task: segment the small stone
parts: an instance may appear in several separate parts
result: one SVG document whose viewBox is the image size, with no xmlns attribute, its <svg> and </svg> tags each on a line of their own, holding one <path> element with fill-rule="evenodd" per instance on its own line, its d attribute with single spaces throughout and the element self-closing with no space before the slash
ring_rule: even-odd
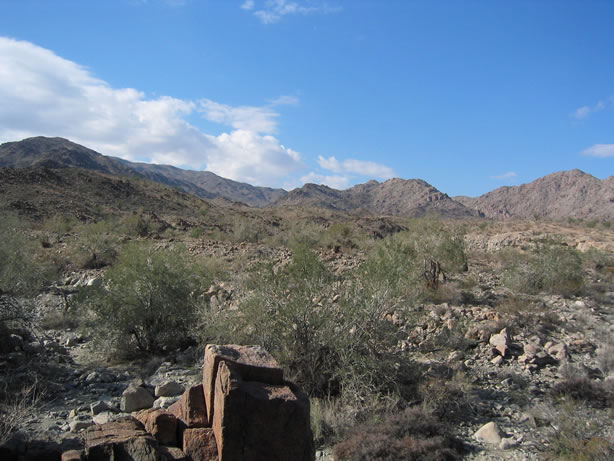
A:
<svg viewBox="0 0 614 461">
<path fill-rule="evenodd" d="M 518 442 L 512 438 L 502 438 L 499 444 L 499 448 L 503 450 L 514 448 L 518 446 Z"/>
<path fill-rule="evenodd" d="M 89 427 L 94 425 L 94 422 L 91 420 L 84 421 L 78 420 L 74 420 L 69 423 L 70 432 L 77 433 Z"/>
<path fill-rule="evenodd" d="M 110 409 L 109 407 L 105 402 L 101 401 L 96 401 L 90 405 L 91 415 L 95 416 L 100 413 L 111 410 Z"/>
<path fill-rule="evenodd" d="M 502 364 L 504 359 L 503 358 L 502 356 L 497 356 L 491 360 L 491 363 L 496 366 L 498 366 Z"/>
<path fill-rule="evenodd" d="M 464 359 L 464 353 L 461 351 L 454 351 L 450 353 L 448 357 L 448 361 L 453 362 L 455 362 L 460 361 Z"/>
<path fill-rule="evenodd" d="M 179 383 L 175 381 L 170 381 L 155 387 L 155 397 L 168 397 L 181 395 L 185 391 L 184 386 Z"/>
<path fill-rule="evenodd" d="M 495 422 L 489 422 L 483 426 L 474 434 L 474 438 L 478 441 L 495 445 L 499 445 L 502 439 L 502 435 L 498 426 Z"/>
</svg>

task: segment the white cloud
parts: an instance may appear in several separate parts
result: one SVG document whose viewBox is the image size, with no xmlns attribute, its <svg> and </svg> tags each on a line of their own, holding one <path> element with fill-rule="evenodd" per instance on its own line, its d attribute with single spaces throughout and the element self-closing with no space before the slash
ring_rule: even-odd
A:
<svg viewBox="0 0 614 461">
<path fill-rule="evenodd" d="M 215 138 L 213 142 L 216 147 L 208 152 L 208 169 L 226 178 L 237 178 L 252 185 L 267 186 L 277 183 L 285 176 L 303 167 L 299 153 L 280 144 L 275 137 L 268 135 L 263 136 L 251 131 L 237 130 L 229 134 L 225 133 Z"/>
<path fill-rule="evenodd" d="M 298 97 L 293 95 L 282 95 L 277 98 L 273 99 L 270 104 L 273 106 L 286 105 L 294 105 L 292 106 L 298 105 L 300 101 Z"/>
<path fill-rule="evenodd" d="M 233 107 L 205 99 L 198 101 L 183 100 L 167 96 L 150 98 L 138 90 L 129 88 L 117 89 L 92 75 L 88 69 L 31 43 L 0 37 L 0 142 L 18 140 L 32 136 L 59 136 L 67 138 L 103 153 L 131 160 L 149 159 L 154 163 L 162 163 L 199 169 L 204 167 L 225 177 L 260 185 L 279 185 L 284 176 L 302 167 L 300 154 L 283 146 L 271 133 L 275 133 L 277 113 L 270 106 L 258 107 L 247 106 Z M 231 126 L 235 130 L 216 136 L 204 132 L 185 120 L 190 114 L 202 112 L 210 120 Z"/>
<path fill-rule="evenodd" d="M 316 172 L 311 172 L 306 175 L 301 177 L 301 183 L 308 183 L 321 184 L 326 185 L 332 188 L 342 190 L 348 188 L 350 184 L 349 178 L 345 176 L 331 175 L 328 176 L 315 173 Z"/>
<path fill-rule="evenodd" d="M 256 8 L 255 1 L 251 0 L 247 0 L 240 7 L 251 12 L 264 24 L 270 24 L 278 22 L 286 15 L 307 15 L 316 13 L 327 14 L 340 11 L 342 7 L 334 6 L 330 6 L 325 3 L 321 3 L 311 6 L 306 6 L 306 4 L 297 1 L 279 0 L 266 0 L 261 8 Z"/>
<path fill-rule="evenodd" d="M 584 119 L 591 114 L 605 109 L 608 103 L 603 100 L 599 100 L 593 107 L 586 105 L 580 107 L 573 112 L 572 116 L 578 120 Z M 608 99 L 610 102 L 614 103 L 614 96 Z"/>
<path fill-rule="evenodd" d="M 500 180 L 505 179 L 509 179 L 513 178 L 517 176 L 517 173 L 513 171 L 509 171 L 499 175 L 491 176 L 491 179 L 498 179 Z"/>
<path fill-rule="evenodd" d="M 388 179 L 394 177 L 395 173 L 393 169 L 387 166 L 374 162 L 349 159 L 340 162 L 333 156 L 326 158 L 322 156 L 318 156 L 318 161 L 321 168 L 332 171 L 336 173 L 355 174 L 381 179 Z"/>
<path fill-rule="evenodd" d="M 584 155 L 604 158 L 609 157 L 614 157 L 614 144 L 596 144 L 586 149 L 581 153 Z"/>
<path fill-rule="evenodd" d="M 269 107 L 244 106 L 234 107 L 206 99 L 199 101 L 200 106 L 199 108 L 203 113 L 204 117 L 209 120 L 214 122 L 221 123 L 239 130 L 247 130 L 262 133 L 273 133 L 277 131 L 277 126 L 276 119 L 279 114 L 275 112 Z"/>
</svg>

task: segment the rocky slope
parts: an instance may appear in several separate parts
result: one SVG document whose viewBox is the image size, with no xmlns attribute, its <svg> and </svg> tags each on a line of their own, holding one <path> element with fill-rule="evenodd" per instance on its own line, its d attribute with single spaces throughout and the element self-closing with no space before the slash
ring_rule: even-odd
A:
<svg viewBox="0 0 614 461">
<path fill-rule="evenodd" d="M 221 198 L 235 202 L 240 202 L 253 206 L 263 206 L 287 194 L 285 190 L 253 186 L 223 178 L 207 171 L 185 170 L 166 165 L 131 162 L 114 157 L 105 156 L 88 148 L 62 138 L 35 137 L 16 142 L 11 142 L 0 145 L 0 167 L 20 168 L 41 166 L 55 169 L 73 167 L 78 167 L 118 176 L 135 176 L 175 187 L 203 198 Z"/>
<path fill-rule="evenodd" d="M 477 212 L 471 210 L 462 204 L 452 199 L 446 194 L 441 192 L 423 180 L 417 179 L 404 180 L 399 178 L 394 178 L 381 183 L 373 180 L 341 191 L 321 185 L 307 184 L 301 188 L 290 191 L 287 196 L 277 201 L 275 206 L 309 206 L 351 212 L 367 213 L 375 215 L 387 215 L 413 217 L 423 216 L 430 213 L 442 216 L 456 218 L 478 216 Z"/>
<path fill-rule="evenodd" d="M 614 176 L 601 180 L 578 169 L 568 171 L 557 172 L 538 179 L 530 183 L 511 187 L 502 187 L 476 198 L 464 197 L 453 197 L 457 201 L 489 218 L 502 219 L 513 217 L 524 218 L 533 218 L 538 217 L 558 220 L 570 217 L 575 218 L 588 219 L 601 218 L 610 219 L 614 218 Z"/>
</svg>

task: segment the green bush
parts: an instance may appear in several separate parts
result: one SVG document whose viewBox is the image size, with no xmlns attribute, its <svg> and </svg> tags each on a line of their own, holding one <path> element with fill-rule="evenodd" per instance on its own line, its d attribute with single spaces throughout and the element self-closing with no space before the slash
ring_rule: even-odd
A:
<svg viewBox="0 0 614 461">
<path fill-rule="evenodd" d="M 534 294 L 543 291 L 554 294 L 567 295 L 575 295 L 580 293 L 584 285 L 584 280 L 582 260 L 577 250 L 555 243 L 547 243 L 540 246 L 530 255 L 524 261 L 517 258 L 507 263 L 504 269 L 504 283 L 513 290 L 525 293 Z"/>
<path fill-rule="evenodd" d="M 0 221 L 0 322 L 15 321 L 30 321 L 33 315 L 26 302 L 18 302 L 18 298 L 26 299 L 34 297 L 51 277 L 51 271 L 48 267 L 37 260 L 34 244 L 24 236 L 24 229 L 16 217 L 4 216 Z"/>
<path fill-rule="evenodd" d="M 399 336 L 398 329 L 383 318 L 389 297 L 382 288 L 380 297 L 373 288 L 367 289 L 360 282 L 352 283 L 334 278 L 314 253 L 303 245 L 294 249 L 291 262 L 283 267 L 276 267 L 272 264 L 262 264 L 252 269 L 246 287 L 247 292 L 238 310 L 213 311 L 210 307 L 203 312 L 203 341 L 243 342 L 260 344 L 271 352 L 293 379 L 311 395 L 322 396 L 341 393 L 344 398 L 358 400 L 369 393 L 390 390 L 395 383 L 402 358 L 398 357 L 395 349 Z"/>
<path fill-rule="evenodd" d="M 183 248 L 156 250 L 151 246 L 143 244 L 130 244 L 122 249 L 117 263 L 105 272 L 105 282 L 102 286 L 86 288 L 80 295 L 80 304 L 87 321 L 87 326 L 97 339 L 106 343 L 113 351 L 128 354 L 136 352 L 155 353 L 185 345 L 191 341 L 190 331 L 194 322 L 198 305 L 203 302 L 203 296 L 210 283 L 208 275 L 190 262 L 188 251 Z"/>
</svg>

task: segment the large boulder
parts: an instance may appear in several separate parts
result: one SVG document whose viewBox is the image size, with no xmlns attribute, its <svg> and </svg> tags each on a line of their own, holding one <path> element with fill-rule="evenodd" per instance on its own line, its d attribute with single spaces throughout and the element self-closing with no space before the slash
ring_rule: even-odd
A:
<svg viewBox="0 0 614 461">
<path fill-rule="evenodd" d="M 175 415 L 165 410 L 159 409 L 146 409 L 148 410 L 143 410 L 136 415 L 136 417 L 144 426 L 146 431 L 153 435 L 160 444 L 171 446 L 177 446 L 177 421 Z"/>
<path fill-rule="evenodd" d="M 128 417 L 122 420 L 92 427 L 85 431 L 85 444 L 86 460 L 91 461 L 127 461 L 131 460 L 148 461 L 159 461 L 158 444 L 154 437 L 146 432 L 142 424 L 134 418 Z"/>
<path fill-rule="evenodd" d="M 121 411 L 128 413 L 152 407 L 155 400 L 151 393 L 145 388 L 136 386 L 131 384 L 122 394 L 120 406 Z"/>
<path fill-rule="evenodd" d="M 176 416 L 177 419 L 186 427 L 194 428 L 195 427 L 204 427 L 208 425 L 207 414 L 203 390 L 203 386 L 199 384 L 190 387 L 183 393 L 180 399 L 169 407 L 168 411 Z"/>
<path fill-rule="evenodd" d="M 184 430 L 183 439 L 183 452 L 193 460 L 204 461 L 217 461 L 218 457 L 217 446 L 215 437 L 211 428 L 193 428 Z"/>
<path fill-rule="evenodd" d="M 290 383 L 279 384 L 251 381 L 244 378 L 236 364 L 220 361 L 217 368 L 214 397 L 213 430 L 217 444 L 220 461 L 311 461 L 315 459 L 315 450 L 310 425 L 309 398 Z"/>
<path fill-rule="evenodd" d="M 219 365 L 222 361 L 233 364 L 245 381 L 255 381 L 278 385 L 283 383 L 283 371 L 270 353 L 260 346 L 223 345 L 206 345 L 203 369 L 203 384 L 208 420 L 211 425 L 214 411 L 214 395 L 217 372 Z"/>
</svg>

